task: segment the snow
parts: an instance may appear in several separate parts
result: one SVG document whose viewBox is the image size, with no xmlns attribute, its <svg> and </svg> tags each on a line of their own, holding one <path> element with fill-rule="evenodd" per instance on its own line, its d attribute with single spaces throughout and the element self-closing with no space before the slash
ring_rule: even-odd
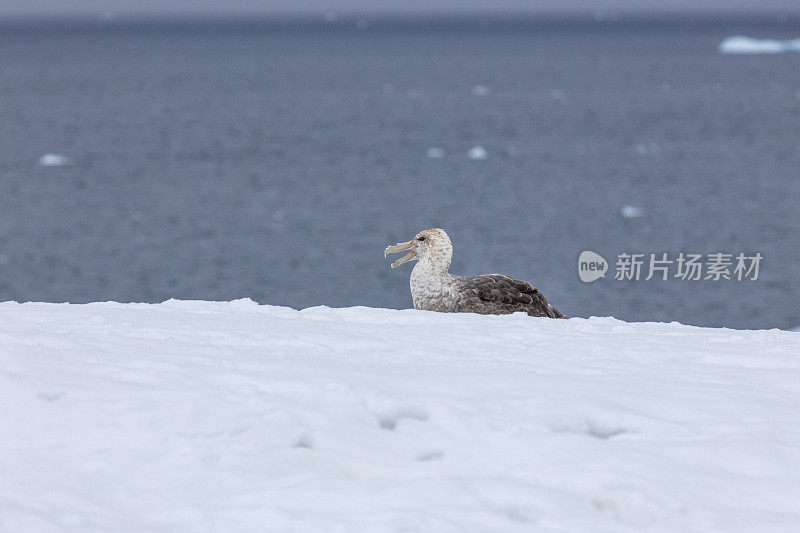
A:
<svg viewBox="0 0 800 533">
<path fill-rule="evenodd" d="M 740 532 L 793 530 L 800 521 L 800 334 L 782 331 L 740 331 L 658 323 L 628 323 L 611 318 L 537 319 L 523 315 L 487 316 L 362 308 L 291 310 L 242 300 L 226 303 L 170 300 L 162 304 L 0 304 L 0 524 L 0 531 L 136 532 L 209 531 L 351 532 L 428 531 L 444 532 L 589 531 Z"/>
<path fill-rule="evenodd" d="M 733 36 L 724 39 L 719 46 L 719 52 L 726 54 L 774 54 L 792 52 L 800 52 L 800 39 L 787 40 L 759 39 L 743 36 Z"/>
</svg>

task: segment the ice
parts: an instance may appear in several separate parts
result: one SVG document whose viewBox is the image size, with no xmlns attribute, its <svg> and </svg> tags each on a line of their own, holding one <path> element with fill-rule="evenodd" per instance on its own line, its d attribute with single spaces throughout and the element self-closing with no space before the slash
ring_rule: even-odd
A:
<svg viewBox="0 0 800 533">
<path fill-rule="evenodd" d="M 484 85 L 475 85 L 472 89 L 472 94 L 476 96 L 484 96 L 488 95 L 490 91 L 488 87 Z"/>
<path fill-rule="evenodd" d="M 645 213 L 643 208 L 628 205 L 624 205 L 620 210 L 621 215 L 626 218 L 634 218 L 643 217 Z"/>
<path fill-rule="evenodd" d="M 432 158 L 440 158 L 444 157 L 445 153 L 443 149 L 434 147 L 428 148 L 428 149 L 426 153 L 427 157 Z"/>
<path fill-rule="evenodd" d="M 481 146 L 477 145 L 469 150 L 468 155 L 469 158 L 475 160 L 483 160 L 487 158 L 488 154 L 486 150 Z"/>
<path fill-rule="evenodd" d="M 800 52 L 800 39 L 787 40 L 759 39 L 743 36 L 733 36 L 724 39 L 719 45 L 719 52 L 726 54 L 773 54 L 793 52 Z"/>
<path fill-rule="evenodd" d="M 39 158 L 39 165 L 46 167 L 53 167 L 64 166 L 70 164 L 70 159 L 64 155 L 52 153 L 47 154 L 43 155 Z"/>
<path fill-rule="evenodd" d="M 9 532 L 214 531 L 390 532 L 395 531 L 477 532 L 650 531 L 710 532 L 793 531 L 800 522 L 800 335 L 792 332 L 712 329 L 662 323 L 629 323 L 611 318 L 538 319 L 524 315 L 488 316 L 385 309 L 316 307 L 299 311 L 241 300 L 231 302 L 169 301 L 159 304 L 0 304 L 0 530 Z"/>
</svg>

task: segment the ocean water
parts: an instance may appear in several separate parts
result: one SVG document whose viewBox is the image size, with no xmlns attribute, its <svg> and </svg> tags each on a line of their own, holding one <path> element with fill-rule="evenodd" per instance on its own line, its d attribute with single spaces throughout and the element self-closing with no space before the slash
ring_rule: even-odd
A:
<svg viewBox="0 0 800 533">
<path fill-rule="evenodd" d="M 249 297 L 260 302 L 301 308 L 314 305 L 410 308 L 409 264 L 392 272 L 382 254 L 385 245 L 408 239 L 424 227 L 445 227 L 455 244 L 452 272 L 467 274 L 502 272 L 534 283 L 564 314 L 746 328 L 797 327 L 800 315 L 800 55 L 736 56 L 718 54 L 717 43 L 732 34 L 782 38 L 800 37 L 800 18 L 689 19 L 457 21 L 278 21 L 170 23 L 7 23 L 0 31 L 0 300 L 71 302 L 103 300 L 158 302 L 169 298 L 226 300 Z M 622 253 L 762 253 L 759 280 L 614 280 L 616 257 Z M 611 263 L 605 278 L 586 284 L 578 278 L 577 258 L 584 249 L 599 253 Z"/>
</svg>

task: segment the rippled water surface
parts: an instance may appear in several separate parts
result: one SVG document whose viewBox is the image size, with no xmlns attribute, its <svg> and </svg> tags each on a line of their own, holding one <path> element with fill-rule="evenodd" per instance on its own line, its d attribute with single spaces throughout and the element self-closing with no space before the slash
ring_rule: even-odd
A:
<svg viewBox="0 0 800 533">
<path fill-rule="evenodd" d="M 574 316 L 610 315 L 629 320 L 662 320 L 735 327 L 795 327 L 800 318 L 800 55 L 726 56 L 716 52 L 721 38 L 735 34 L 783 38 L 800 36 L 800 23 L 739 20 L 694 22 L 685 20 L 600 23 L 388 24 L 297 24 L 4 26 L 0 36 L 0 299 L 85 302 L 94 300 L 159 301 L 170 298 L 227 300 L 246 296 L 264 303 L 305 307 L 310 305 L 409 307 L 408 266 L 391 272 L 382 249 L 429 226 L 445 227 L 455 244 L 454 273 L 503 272 L 535 283 L 561 311 Z M 760 253 L 764 256 L 758 281 L 614 281 L 614 263 L 621 252 Z M 612 263 L 606 278 L 587 284 L 578 279 L 577 258 L 583 249 L 598 252 Z"/>
</svg>

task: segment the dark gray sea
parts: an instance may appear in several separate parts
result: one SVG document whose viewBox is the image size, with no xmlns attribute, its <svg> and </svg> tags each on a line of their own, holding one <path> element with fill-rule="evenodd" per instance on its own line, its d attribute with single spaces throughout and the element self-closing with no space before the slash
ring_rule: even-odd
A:
<svg viewBox="0 0 800 533">
<path fill-rule="evenodd" d="M 721 55 L 716 47 L 726 36 L 800 38 L 800 17 L 714 18 L 443 20 L 298 20 L 159 22 L 8 22 L 0 25 L 0 300 L 74 302 L 103 300 L 158 302 L 169 298 L 226 300 L 248 297 L 262 303 L 303 307 L 316 305 L 409 308 L 409 264 L 392 272 L 382 250 L 428 226 L 446 228 L 455 245 L 453 273 L 505 273 L 533 283 L 565 314 L 744 328 L 790 328 L 800 325 L 800 55 Z M 638 280 L 614 280 L 620 253 L 665 254 L 673 260 L 680 253 L 762 254 L 758 280 L 686 280 L 674 277 L 647 279 L 647 261 Z M 585 284 L 578 277 L 578 255 L 586 249 L 601 254 L 609 262 L 606 278 Z"/>
</svg>

